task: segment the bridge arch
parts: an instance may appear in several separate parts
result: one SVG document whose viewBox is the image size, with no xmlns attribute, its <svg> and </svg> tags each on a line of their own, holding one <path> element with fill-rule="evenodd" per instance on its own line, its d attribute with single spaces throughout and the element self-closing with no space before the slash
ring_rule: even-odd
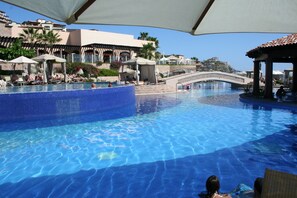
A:
<svg viewBox="0 0 297 198">
<path fill-rule="evenodd" d="M 172 85 L 183 84 L 181 85 L 195 83 L 195 82 L 212 81 L 218 81 L 227 82 L 233 84 L 241 85 L 245 85 L 249 84 L 253 82 L 253 80 L 254 79 L 241 76 L 234 74 L 222 72 L 196 72 L 194 73 L 184 74 L 167 78 L 165 80 L 166 84 Z"/>
</svg>

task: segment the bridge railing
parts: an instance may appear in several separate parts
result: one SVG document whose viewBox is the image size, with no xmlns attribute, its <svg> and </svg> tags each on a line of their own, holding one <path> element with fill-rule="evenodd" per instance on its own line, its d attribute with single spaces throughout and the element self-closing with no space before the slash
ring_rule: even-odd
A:
<svg viewBox="0 0 297 198">
<path fill-rule="evenodd" d="M 241 77 L 234 76 L 218 73 L 209 73 L 205 74 L 199 73 L 198 74 L 190 76 L 188 76 L 184 78 L 177 80 L 179 81 L 177 82 L 182 84 L 188 82 L 195 81 L 201 79 L 217 79 L 228 80 L 233 81 L 238 83 L 243 84 L 245 83 L 245 79 Z"/>
<path fill-rule="evenodd" d="M 167 79 L 166 78 L 166 83 L 173 84 L 183 84 L 197 82 L 201 81 L 214 80 L 224 81 L 233 83 L 238 84 L 247 84 L 253 81 L 254 80 L 244 77 L 229 73 L 217 72 L 196 72 L 198 73 L 194 73 L 181 75 Z"/>
</svg>

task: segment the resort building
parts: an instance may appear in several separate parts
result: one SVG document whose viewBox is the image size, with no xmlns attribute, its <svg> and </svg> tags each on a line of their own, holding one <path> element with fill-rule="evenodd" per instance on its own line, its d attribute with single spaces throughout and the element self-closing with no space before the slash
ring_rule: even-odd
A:
<svg viewBox="0 0 297 198">
<path fill-rule="evenodd" d="M 95 63 L 100 62 L 105 63 L 109 63 L 113 61 L 125 61 L 135 57 L 142 47 L 150 41 L 134 39 L 133 35 L 105 32 L 97 30 L 75 29 L 66 29 L 65 25 L 53 23 L 53 22 L 40 19 L 33 21 L 26 21 L 20 24 L 13 22 L 9 18 L 3 11 L 0 11 L 0 47 L 3 48 L 8 47 L 18 38 L 20 33 L 22 33 L 24 29 L 31 28 L 43 30 L 51 30 L 58 34 L 61 41 L 53 45 L 51 51 L 48 49 L 45 51 L 44 45 L 40 43 L 35 43 L 34 46 L 37 50 L 37 55 L 48 53 L 51 53 L 57 56 L 65 58 L 69 62 L 82 62 Z M 24 47 L 29 47 L 31 43 L 23 43 Z"/>
</svg>

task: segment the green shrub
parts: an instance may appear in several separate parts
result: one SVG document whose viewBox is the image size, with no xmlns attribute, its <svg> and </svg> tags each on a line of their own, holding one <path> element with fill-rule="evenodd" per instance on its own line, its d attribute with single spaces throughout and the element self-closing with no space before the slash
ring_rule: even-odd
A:
<svg viewBox="0 0 297 198">
<path fill-rule="evenodd" d="M 113 61 L 112 63 L 111 61 L 110 68 L 114 70 L 119 70 L 119 68 L 120 68 L 122 64 L 121 61 Z"/>
<path fill-rule="evenodd" d="M 118 76 L 119 74 L 120 73 L 116 70 L 108 69 L 100 69 L 99 76 Z"/>
<path fill-rule="evenodd" d="M 96 66 L 100 66 L 104 63 L 102 61 L 98 61 L 96 64 Z"/>
<path fill-rule="evenodd" d="M 81 69 L 83 70 L 84 74 L 85 77 L 92 76 L 97 76 L 99 72 L 99 69 L 90 64 L 81 63 L 77 62 L 73 63 L 67 63 L 66 67 L 67 69 L 67 74 L 75 74 Z"/>
</svg>

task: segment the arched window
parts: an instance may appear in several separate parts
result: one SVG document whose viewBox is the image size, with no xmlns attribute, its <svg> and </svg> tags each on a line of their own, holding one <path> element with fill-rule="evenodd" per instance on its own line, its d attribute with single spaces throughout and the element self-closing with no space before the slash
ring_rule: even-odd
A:
<svg viewBox="0 0 297 198">
<path fill-rule="evenodd" d="M 125 61 L 130 60 L 130 53 L 128 52 L 121 52 L 120 55 L 120 59 L 121 61 Z"/>
<path fill-rule="evenodd" d="M 113 55 L 112 51 L 105 51 L 103 54 L 103 62 L 106 63 L 111 63 L 112 59 L 112 53 Z"/>
</svg>

